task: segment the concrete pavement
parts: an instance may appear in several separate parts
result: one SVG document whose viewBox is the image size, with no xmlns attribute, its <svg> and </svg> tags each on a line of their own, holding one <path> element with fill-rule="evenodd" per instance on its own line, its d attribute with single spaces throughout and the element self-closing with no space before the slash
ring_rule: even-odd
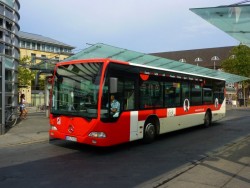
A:
<svg viewBox="0 0 250 188">
<path fill-rule="evenodd" d="M 18 121 L 17 125 L 9 130 L 6 134 L 2 135 L 0 135 L 0 148 L 12 146 L 16 145 L 27 144 L 37 142 L 48 141 L 49 135 L 48 137 L 49 123 L 49 119 L 45 116 L 45 112 L 43 111 L 38 111 L 38 113 L 35 109 L 31 108 L 28 108 L 29 113 L 27 118 L 26 120 Z"/>
<path fill-rule="evenodd" d="M 138 186 L 138 187 L 143 188 L 184 188 L 250 188 L 250 134 L 249 136 L 240 139 L 212 153 L 205 156 L 199 160 L 183 166 L 179 168 L 155 178 Z"/>
<path fill-rule="evenodd" d="M 198 160 L 180 167 L 171 172 L 162 175 L 137 186 L 140 187 L 158 187 L 163 188 L 167 187 L 174 188 L 178 187 L 179 188 L 185 187 L 186 188 L 192 187 L 193 188 L 213 188 L 218 187 L 233 188 L 237 187 L 244 188 L 250 188 L 250 135 L 245 137 L 235 141 L 209 154 Z M 46 117 L 44 112 L 37 112 L 29 108 L 30 113 L 27 119 L 22 121 L 17 125 L 11 129 L 4 135 L 0 135 L 0 149 L 2 148 L 33 143 L 38 142 L 48 142 L 49 119 Z M 243 108 L 249 110 L 250 114 L 250 108 Z"/>
</svg>

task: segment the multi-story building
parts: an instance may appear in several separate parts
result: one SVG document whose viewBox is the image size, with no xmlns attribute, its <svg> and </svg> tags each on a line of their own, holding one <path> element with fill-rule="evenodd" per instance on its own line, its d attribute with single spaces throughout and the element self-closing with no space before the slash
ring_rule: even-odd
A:
<svg viewBox="0 0 250 188">
<path fill-rule="evenodd" d="M 31 57 L 31 60 L 33 64 L 37 63 L 41 61 L 41 59 L 52 59 L 59 60 L 57 61 L 63 60 L 71 55 L 72 55 L 72 51 L 75 47 L 69 45 L 47 37 L 41 35 L 29 33 L 21 31 L 19 32 L 20 42 L 20 54 L 21 58 L 25 56 Z"/>
<path fill-rule="evenodd" d="M 20 41 L 19 45 L 20 49 L 20 56 L 21 58 L 25 57 L 29 57 L 30 60 L 32 65 L 35 65 L 44 61 L 51 61 L 55 62 L 58 61 L 58 62 L 63 60 L 71 55 L 72 55 L 72 51 L 74 47 L 50 38 L 41 35 L 29 33 L 21 31 L 19 33 Z M 38 90 L 34 86 L 29 86 L 21 87 L 19 90 L 20 93 L 24 93 L 26 97 L 27 103 L 28 103 L 35 106 L 44 104 L 44 91 Z"/>
<path fill-rule="evenodd" d="M 17 71 L 20 51 L 19 50 L 19 41 L 18 32 L 20 28 L 18 22 L 20 18 L 19 12 L 18 12 L 20 8 L 20 4 L 18 0 L 0 0 L 0 134 L 3 134 L 5 131 L 5 110 L 7 110 L 9 106 L 17 106 L 18 100 L 18 94 Z"/>
</svg>

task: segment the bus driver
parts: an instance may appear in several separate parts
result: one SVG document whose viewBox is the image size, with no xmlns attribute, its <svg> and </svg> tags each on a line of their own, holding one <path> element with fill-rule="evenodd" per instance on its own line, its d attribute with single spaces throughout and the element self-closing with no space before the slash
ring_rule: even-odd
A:
<svg viewBox="0 0 250 188">
<path fill-rule="evenodd" d="M 110 107 L 111 115 L 114 117 L 118 117 L 120 112 L 120 104 L 115 98 L 114 94 L 111 94 L 110 99 L 110 103 L 111 109 Z M 106 107 L 108 108 L 109 106 L 107 103 Z"/>
</svg>

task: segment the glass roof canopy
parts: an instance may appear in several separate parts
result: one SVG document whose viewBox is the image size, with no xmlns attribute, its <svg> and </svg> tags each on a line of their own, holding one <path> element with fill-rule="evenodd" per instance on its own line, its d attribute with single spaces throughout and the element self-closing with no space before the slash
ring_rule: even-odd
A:
<svg viewBox="0 0 250 188">
<path fill-rule="evenodd" d="M 250 47 L 250 4 L 233 4 L 235 5 L 223 6 L 216 7 L 202 8 L 197 8 L 189 9 L 193 12 L 208 22 L 225 32 L 242 43 Z"/>
<path fill-rule="evenodd" d="M 159 69 L 182 73 L 211 78 L 214 78 L 224 80 L 229 83 L 233 83 L 242 81 L 250 79 L 250 78 L 245 77 L 227 73 L 206 68 L 185 63 L 155 56 L 142 53 L 129 50 L 111 46 L 105 44 L 100 43 L 93 45 L 88 48 L 64 60 L 65 61 L 85 59 L 102 58 L 108 58 L 128 62 L 139 65 L 159 68 Z"/>
</svg>

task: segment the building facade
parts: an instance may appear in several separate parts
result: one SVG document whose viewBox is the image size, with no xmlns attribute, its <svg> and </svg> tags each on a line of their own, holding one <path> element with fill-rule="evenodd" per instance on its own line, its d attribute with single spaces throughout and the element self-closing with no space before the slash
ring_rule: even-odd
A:
<svg viewBox="0 0 250 188">
<path fill-rule="evenodd" d="M 17 75 L 17 71 L 19 60 L 20 51 L 19 50 L 19 40 L 18 33 L 20 29 L 18 22 L 20 18 L 19 12 L 20 4 L 18 0 L 0 0 L 0 100 L 0 130 L 0 134 L 5 134 L 5 111 L 11 108 L 8 108 L 12 106 L 17 106 L 18 100 L 18 88 Z"/>
<path fill-rule="evenodd" d="M 41 60 L 52 59 L 60 61 L 63 60 L 71 55 L 72 55 L 72 51 L 75 47 L 69 45 L 47 37 L 41 35 L 20 31 L 19 30 L 20 44 L 19 43 L 20 50 L 20 54 L 21 58 L 25 56 L 27 56 L 31 58 L 31 62 L 34 64 L 41 62 Z"/>
<path fill-rule="evenodd" d="M 28 57 L 31 62 L 32 67 L 33 66 L 44 62 L 59 62 L 72 55 L 72 51 L 75 47 L 69 45 L 51 38 L 36 34 L 20 31 L 19 33 L 20 43 L 19 41 L 20 54 L 20 58 L 27 57 Z M 33 85 L 29 86 L 24 86 L 19 88 L 19 92 L 21 95 L 21 93 L 25 94 L 27 103 L 31 105 L 32 106 L 39 106 L 44 105 L 45 101 L 44 98 L 44 91 L 38 88 Z M 42 74 L 38 76 L 44 76 L 44 74 Z"/>
<path fill-rule="evenodd" d="M 209 48 L 201 49 L 187 50 L 181 51 L 165 52 L 155 53 L 151 55 L 153 55 L 178 61 L 187 63 L 212 69 L 216 70 L 221 68 L 221 62 L 226 59 L 230 58 L 231 54 L 230 55 L 231 50 L 236 46 L 229 46 L 227 47 Z"/>
<path fill-rule="evenodd" d="M 226 47 L 210 48 L 178 51 L 166 52 L 153 53 L 152 55 L 153 55 L 178 61 L 185 63 L 194 64 L 192 65 L 200 66 L 216 70 L 220 70 L 221 68 L 221 63 L 226 59 L 230 58 L 234 58 L 234 56 L 231 52 L 235 46 L 230 46 Z M 235 83 L 227 83 L 226 88 L 226 97 L 228 100 L 238 98 L 241 96 L 237 96 L 239 89 L 241 89 L 241 84 Z"/>
</svg>

